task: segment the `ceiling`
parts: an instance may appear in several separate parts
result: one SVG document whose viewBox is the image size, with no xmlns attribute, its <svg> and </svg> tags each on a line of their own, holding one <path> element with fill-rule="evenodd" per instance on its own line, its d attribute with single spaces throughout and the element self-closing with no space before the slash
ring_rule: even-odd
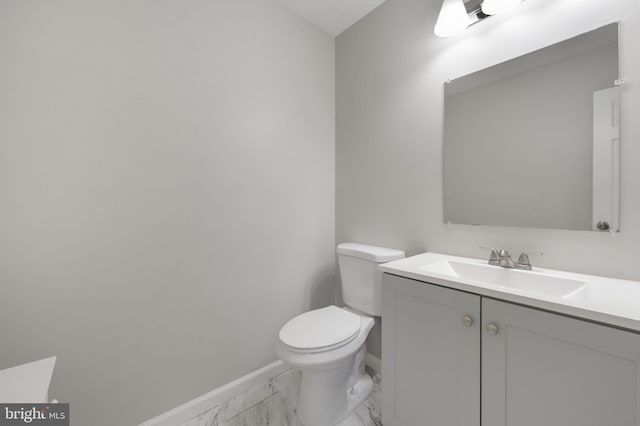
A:
<svg viewBox="0 0 640 426">
<path fill-rule="evenodd" d="M 385 1 L 386 0 L 276 0 L 285 6 L 308 20 L 323 29 L 331 35 L 336 36 L 355 23 Z"/>
</svg>

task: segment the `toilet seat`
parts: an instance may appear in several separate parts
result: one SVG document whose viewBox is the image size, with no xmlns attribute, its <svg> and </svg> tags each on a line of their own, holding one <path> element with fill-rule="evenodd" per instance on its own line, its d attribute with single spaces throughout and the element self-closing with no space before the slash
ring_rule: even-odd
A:
<svg viewBox="0 0 640 426">
<path fill-rule="evenodd" d="M 283 326 L 279 334 L 280 341 L 290 350 L 295 352 L 312 353 L 327 351 L 339 348 L 353 341 L 358 336 L 361 325 L 361 319 L 358 315 L 332 305 L 328 307 L 307 312 L 292 319 Z"/>
</svg>

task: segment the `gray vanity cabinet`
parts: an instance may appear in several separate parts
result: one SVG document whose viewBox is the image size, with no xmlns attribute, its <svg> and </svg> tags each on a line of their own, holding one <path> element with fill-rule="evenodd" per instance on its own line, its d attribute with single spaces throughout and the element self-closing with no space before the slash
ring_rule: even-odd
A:
<svg viewBox="0 0 640 426">
<path fill-rule="evenodd" d="M 383 425 L 391 426 L 640 426 L 640 335 L 614 328 L 384 273 L 383 283 L 382 362 L 383 375 L 382 400 Z"/>
<path fill-rule="evenodd" d="M 383 351 L 382 355 L 383 369 L 383 425 L 388 426 L 480 426 L 480 300 L 478 296 L 391 275 L 385 274 L 382 288 L 383 296 Z"/>
<path fill-rule="evenodd" d="M 638 410 L 640 406 L 640 335 L 609 327 L 499 301 L 482 298 L 482 424 L 496 426 L 639 426 L 640 422 Z"/>
</svg>

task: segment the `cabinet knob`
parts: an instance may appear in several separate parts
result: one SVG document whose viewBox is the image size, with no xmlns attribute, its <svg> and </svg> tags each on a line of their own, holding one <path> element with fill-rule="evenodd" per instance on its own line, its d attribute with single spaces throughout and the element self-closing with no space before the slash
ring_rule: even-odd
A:
<svg viewBox="0 0 640 426">
<path fill-rule="evenodd" d="M 465 326 L 468 327 L 472 326 L 474 321 L 472 317 L 468 315 L 467 315 L 463 317 L 462 321 Z"/>
<path fill-rule="evenodd" d="M 496 335 L 498 332 L 498 328 L 495 324 L 491 323 L 489 324 L 488 324 L 486 328 L 488 333 L 491 335 Z"/>
</svg>

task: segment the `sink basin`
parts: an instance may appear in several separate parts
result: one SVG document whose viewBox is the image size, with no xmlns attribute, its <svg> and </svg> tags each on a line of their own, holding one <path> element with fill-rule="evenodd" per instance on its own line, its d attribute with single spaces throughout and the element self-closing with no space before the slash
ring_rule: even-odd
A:
<svg viewBox="0 0 640 426">
<path fill-rule="evenodd" d="M 526 292 L 555 297 L 569 297 L 585 287 L 587 282 L 551 274 L 505 268 L 481 263 L 464 262 L 452 260 L 442 260 L 420 267 L 423 271 L 481 283 L 487 285 L 492 285 Z"/>
</svg>

